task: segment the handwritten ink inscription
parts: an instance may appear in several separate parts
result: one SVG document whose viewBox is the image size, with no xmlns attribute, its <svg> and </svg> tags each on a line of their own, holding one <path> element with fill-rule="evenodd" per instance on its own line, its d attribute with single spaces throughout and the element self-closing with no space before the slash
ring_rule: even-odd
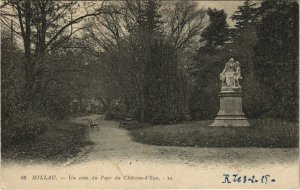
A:
<svg viewBox="0 0 300 190">
<path fill-rule="evenodd" d="M 223 174 L 224 180 L 223 179 L 222 183 L 262 183 L 264 184 L 273 183 L 277 181 L 269 175 L 255 176 L 256 175 L 249 176 L 245 175 L 233 174 Z"/>
</svg>

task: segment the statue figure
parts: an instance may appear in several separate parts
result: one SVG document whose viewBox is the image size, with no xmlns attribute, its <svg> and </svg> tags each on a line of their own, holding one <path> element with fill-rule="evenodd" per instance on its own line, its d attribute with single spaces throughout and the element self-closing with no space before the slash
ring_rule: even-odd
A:
<svg viewBox="0 0 300 190">
<path fill-rule="evenodd" d="M 225 64 L 225 68 L 224 69 L 220 75 L 220 79 L 222 82 L 222 91 L 237 89 L 240 89 L 239 79 L 241 79 L 241 70 L 239 62 L 234 62 L 234 58 L 230 58 L 228 62 Z"/>
<path fill-rule="evenodd" d="M 240 79 L 242 79 L 241 72 L 240 64 L 237 60 L 235 63 L 236 67 L 236 70 L 234 74 L 234 87 L 240 87 L 239 80 Z"/>
<path fill-rule="evenodd" d="M 225 67 L 223 71 L 220 75 L 220 78 L 222 82 L 222 86 L 226 86 L 230 87 L 234 85 L 234 77 L 235 67 L 235 63 L 233 58 L 229 58 L 231 59 L 225 64 Z"/>
</svg>

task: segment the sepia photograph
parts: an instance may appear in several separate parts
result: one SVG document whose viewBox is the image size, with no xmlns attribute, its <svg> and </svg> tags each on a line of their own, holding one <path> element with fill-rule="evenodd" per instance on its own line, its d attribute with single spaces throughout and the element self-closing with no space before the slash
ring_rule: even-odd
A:
<svg viewBox="0 0 300 190">
<path fill-rule="evenodd" d="M 1 189 L 299 189 L 299 0 L 101 0 L 88 1 L 80 0 L 3 0 L 0 2 L 1 50 Z"/>
</svg>

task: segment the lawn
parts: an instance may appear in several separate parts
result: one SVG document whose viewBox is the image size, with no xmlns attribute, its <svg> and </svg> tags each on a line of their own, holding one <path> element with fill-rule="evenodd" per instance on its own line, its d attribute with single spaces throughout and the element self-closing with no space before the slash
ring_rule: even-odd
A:
<svg viewBox="0 0 300 190">
<path fill-rule="evenodd" d="M 193 121 L 172 125 L 152 125 L 130 124 L 127 128 L 135 141 L 146 144 L 166 146 L 200 147 L 266 147 L 271 148 L 280 147 L 298 147 L 298 140 L 299 136 L 297 123 L 293 123 L 276 120 L 250 120 L 251 127 L 247 128 L 238 128 L 208 127 L 214 121 Z"/>
<path fill-rule="evenodd" d="M 83 147 L 93 144 L 86 140 L 87 130 L 87 126 L 71 123 L 68 121 L 57 121 L 55 122 L 48 123 L 45 132 L 36 139 L 28 143 L 24 143 L 16 145 L 9 146 L 6 150 L 2 150 L 2 160 L 19 160 L 23 162 L 43 162 L 58 163 L 62 163 L 75 156 L 80 152 Z"/>
</svg>

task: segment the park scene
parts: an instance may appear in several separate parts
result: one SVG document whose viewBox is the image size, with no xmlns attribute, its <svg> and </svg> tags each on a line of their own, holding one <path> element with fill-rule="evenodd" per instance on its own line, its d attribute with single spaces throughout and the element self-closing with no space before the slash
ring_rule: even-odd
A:
<svg viewBox="0 0 300 190">
<path fill-rule="evenodd" d="M 142 160 L 155 160 L 160 163 L 181 163 L 190 167 L 207 167 L 216 164 L 226 164 L 231 167 L 248 167 L 266 164 L 282 166 L 284 168 L 298 166 L 299 129 L 299 5 L 297 1 L 288 0 L 238 1 L 159 1 L 155 0 L 85 1 L 22 0 L 22 1 L 1 1 L 1 156 L 3 164 L 17 163 L 22 165 L 47 164 L 64 166 L 77 165 L 93 161 L 126 159 L 130 165 Z"/>
</svg>

